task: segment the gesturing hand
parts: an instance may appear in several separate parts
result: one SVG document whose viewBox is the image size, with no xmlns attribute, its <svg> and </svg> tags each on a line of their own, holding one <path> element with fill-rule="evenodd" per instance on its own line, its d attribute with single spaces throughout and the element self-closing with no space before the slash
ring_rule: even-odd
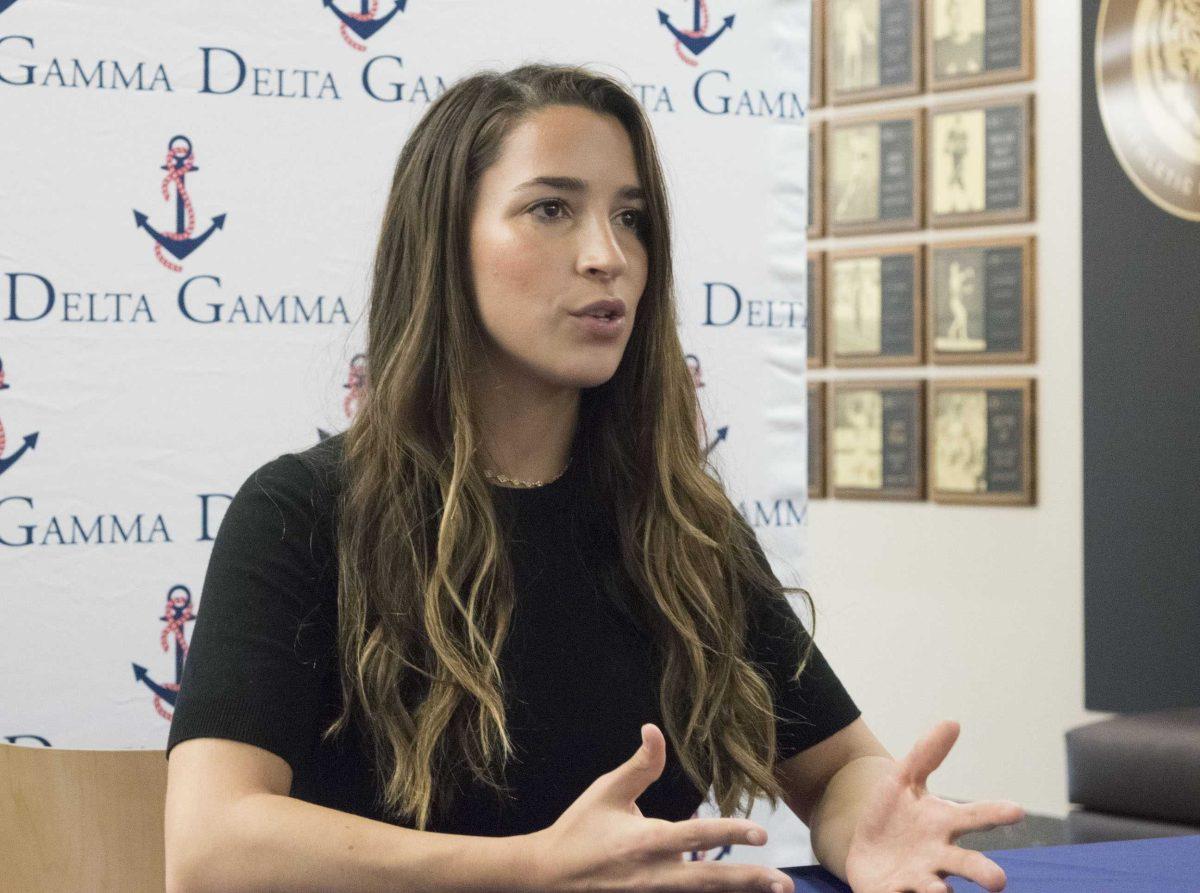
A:
<svg viewBox="0 0 1200 893">
<path fill-rule="evenodd" d="M 845 865 L 847 879 L 854 893 L 950 893 L 951 887 L 943 880 L 948 874 L 964 877 L 995 893 L 1004 889 L 1007 880 L 1003 869 L 983 854 L 954 845 L 959 836 L 969 831 L 987 830 L 1021 821 L 1026 814 L 1018 804 L 1007 800 L 960 804 L 931 795 L 925 787 L 929 774 L 941 764 L 959 736 L 960 726 L 952 721 L 942 721 L 916 743 L 908 755 L 898 763 L 895 772 L 880 779 L 872 791 L 851 838 Z"/>
<path fill-rule="evenodd" d="M 662 774 L 665 764 L 665 739 L 656 724 L 642 725 L 642 745 L 627 762 L 596 779 L 552 826 L 529 835 L 530 852 L 538 879 L 537 887 L 549 891 L 677 891 L 691 893 L 698 890 L 770 893 L 774 882 L 779 893 L 794 893 L 794 883 L 785 873 L 766 866 L 730 864 L 718 861 L 684 862 L 683 853 L 739 843 L 758 845 L 766 842 L 766 831 L 750 819 L 720 818 L 695 818 L 677 822 L 644 817 L 634 801 Z M 762 837 L 753 841 L 748 835 L 756 830 Z"/>
</svg>

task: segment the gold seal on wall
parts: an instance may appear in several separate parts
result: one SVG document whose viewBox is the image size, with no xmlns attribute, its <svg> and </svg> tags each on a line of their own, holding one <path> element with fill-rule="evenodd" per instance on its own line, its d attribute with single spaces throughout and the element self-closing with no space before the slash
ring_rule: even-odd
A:
<svg viewBox="0 0 1200 893">
<path fill-rule="evenodd" d="M 1164 210 L 1188 220 L 1200 221 L 1200 0 L 1102 0 L 1097 30 L 1095 58 L 1098 99 L 1104 125 L 1114 151 L 1125 172 L 1144 195 Z"/>
</svg>

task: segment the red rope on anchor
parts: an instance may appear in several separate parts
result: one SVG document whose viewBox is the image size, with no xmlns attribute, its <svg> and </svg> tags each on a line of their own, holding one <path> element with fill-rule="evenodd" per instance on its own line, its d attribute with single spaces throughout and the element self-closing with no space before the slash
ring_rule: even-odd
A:
<svg viewBox="0 0 1200 893">
<path fill-rule="evenodd" d="M 362 397 L 365 380 L 365 365 L 351 363 L 349 370 L 349 375 L 346 385 L 348 392 L 343 402 L 344 411 L 347 418 L 353 418 Z"/>
<path fill-rule="evenodd" d="M 189 239 L 195 228 L 195 217 L 193 207 L 186 189 L 184 178 L 195 166 L 195 160 L 189 146 L 182 146 L 177 148 L 169 148 L 165 164 L 167 171 L 161 185 L 164 200 L 170 201 L 169 184 L 174 181 L 177 192 L 184 204 L 187 216 L 187 223 L 183 233 L 163 232 L 163 236 L 178 241 Z M 183 267 L 166 258 L 162 252 L 162 245 L 155 242 L 155 255 L 163 265 L 175 272 L 180 272 Z M 179 167 L 174 163 L 177 158 L 185 159 Z"/>
<path fill-rule="evenodd" d="M 374 19 L 378 6 L 378 0 L 371 0 L 371 4 L 367 13 L 352 13 L 343 11 L 345 15 L 359 21 L 369 21 Z M 346 25 L 343 21 L 340 25 L 340 31 L 345 41 L 353 48 L 359 51 L 365 51 L 367 46 L 356 41 L 351 37 Z"/>
<path fill-rule="evenodd" d="M 169 597 L 165 613 L 166 623 L 160 637 L 161 648 L 164 652 L 168 650 L 168 638 L 173 636 L 181 648 L 186 657 L 188 650 L 188 643 L 183 633 L 184 625 L 195 617 L 191 609 L 187 604 L 188 598 L 183 595 Z"/>
<path fill-rule="evenodd" d="M 168 597 L 164 617 L 166 624 L 159 639 L 164 652 L 169 650 L 168 639 L 173 637 L 176 641 L 186 657 L 188 650 L 188 643 L 183 633 L 184 625 L 194 617 L 185 594 Z M 154 698 L 154 709 L 165 719 L 170 721 L 173 715 L 162 706 L 162 698 L 156 694 Z M 180 686 L 178 682 L 162 682 L 160 687 L 177 692 Z"/>
<path fill-rule="evenodd" d="M 691 30 L 680 28 L 681 33 L 689 37 L 698 37 L 705 36 L 709 28 L 707 4 L 704 0 L 700 0 L 701 21 L 699 30 Z M 693 66 L 697 66 L 698 62 L 690 54 L 686 56 L 682 43 L 677 39 L 675 43 L 675 49 L 677 54 L 684 63 Z"/>
</svg>

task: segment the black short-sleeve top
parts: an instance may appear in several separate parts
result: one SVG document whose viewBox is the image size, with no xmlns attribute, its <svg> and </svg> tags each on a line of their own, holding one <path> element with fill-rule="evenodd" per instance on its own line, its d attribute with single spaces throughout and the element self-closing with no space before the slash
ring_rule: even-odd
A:
<svg viewBox="0 0 1200 893">
<path fill-rule="evenodd" d="M 190 738 L 217 737 L 249 743 L 281 756 L 293 769 L 292 797 L 381 821 L 391 821 L 378 806 L 379 781 L 355 726 L 323 743 L 319 733 L 340 713 L 341 695 L 336 647 L 336 564 L 334 522 L 343 434 L 302 451 L 284 454 L 259 467 L 242 484 L 227 507 L 211 551 L 165 751 Z M 587 484 L 580 457 L 574 457 L 562 477 L 536 488 L 492 487 L 499 506 L 506 515 L 516 589 L 512 624 L 499 661 L 504 682 L 508 728 L 517 752 L 504 777 L 516 798 L 501 797 L 469 775 L 449 811 L 429 830 L 489 836 L 524 834 L 549 826 L 595 779 L 630 758 L 640 744 L 642 723 L 661 723 L 654 642 L 597 580 L 613 578 L 615 538 Z M 780 762 L 848 726 L 861 713 L 817 647 L 798 684 L 790 682 L 798 647 L 808 642 L 808 633 L 784 596 L 754 600 L 747 623 L 752 661 L 766 674 L 775 698 Z M 636 802 L 644 815 L 677 821 L 693 816 L 705 796 L 685 775 L 668 738 L 665 771 Z M 756 541 L 759 561 L 770 570 Z"/>
</svg>

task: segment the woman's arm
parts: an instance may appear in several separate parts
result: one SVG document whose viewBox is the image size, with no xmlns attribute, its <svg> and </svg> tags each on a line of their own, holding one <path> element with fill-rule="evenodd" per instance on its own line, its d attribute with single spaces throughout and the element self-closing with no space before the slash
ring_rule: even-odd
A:
<svg viewBox="0 0 1200 893">
<path fill-rule="evenodd" d="M 380 891 L 422 893 L 535 891 L 534 880 L 524 868 L 525 837 L 480 837 L 419 831 L 391 825 L 277 794 L 257 793 L 243 797 L 219 817 L 220 825 L 207 831 L 185 852 L 168 851 L 166 893 L 205 893 L 209 891 Z"/>
<path fill-rule="evenodd" d="M 397 891 L 424 893 L 447 891 L 538 891 L 543 883 L 526 859 L 530 837 L 478 837 L 411 830 L 289 797 L 293 770 L 280 756 L 244 742 L 213 738 L 183 740 L 170 752 L 164 820 L 167 892 L 192 893 L 199 891 Z"/>
</svg>

